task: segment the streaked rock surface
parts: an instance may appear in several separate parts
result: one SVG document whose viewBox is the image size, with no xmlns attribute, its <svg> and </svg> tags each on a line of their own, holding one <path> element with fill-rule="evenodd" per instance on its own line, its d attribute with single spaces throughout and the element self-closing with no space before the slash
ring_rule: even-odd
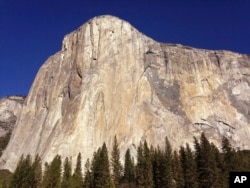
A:
<svg viewBox="0 0 250 188">
<path fill-rule="evenodd" d="M 7 97 L 0 99 L 0 137 L 4 137 L 5 135 L 13 130 L 17 119 L 21 113 L 22 107 L 25 99 L 24 97 L 14 96 L 10 96 L 8 97 Z"/>
<path fill-rule="evenodd" d="M 21 114 L 18 120 L 9 144 L 0 161 L 1 168 L 6 168 L 13 171 L 19 158 L 23 154 L 40 154 L 44 161 L 51 161 L 55 155 L 59 153 L 63 157 L 72 156 L 74 160 L 80 151 L 84 160 L 92 156 L 93 152 L 105 142 L 110 150 L 114 136 L 116 134 L 123 155 L 129 146 L 134 156 L 136 153 L 135 147 L 141 141 L 147 140 L 149 144 L 162 146 L 166 135 L 175 148 L 188 142 L 193 142 L 193 136 L 198 136 L 204 131 L 210 140 L 219 146 L 222 136 L 227 136 L 235 147 L 250 150 L 250 56 L 226 51 L 216 51 L 197 49 L 180 45 L 166 44 L 157 42 L 139 32 L 127 22 L 111 16 L 100 16 L 92 19 L 75 31 L 65 36 L 63 41 L 62 50 L 49 58 L 40 69 L 32 86 Z"/>
</svg>

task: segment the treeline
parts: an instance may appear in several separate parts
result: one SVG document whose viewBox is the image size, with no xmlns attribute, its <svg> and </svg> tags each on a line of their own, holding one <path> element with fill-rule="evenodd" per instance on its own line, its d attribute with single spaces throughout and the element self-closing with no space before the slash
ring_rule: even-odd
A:
<svg viewBox="0 0 250 188">
<path fill-rule="evenodd" d="M 3 182 L 1 187 L 20 188 L 78 188 L 82 187 L 89 188 L 108 188 L 117 187 L 124 188 L 128 187 L 163 188 L 195 188 L 204 187 L 208 188 L 212 187 L 215 188 L 220 187 L 225 188 L 229 187 L 229 171 L 250 171 L 250 151 L 237 151 L 231 147 L 229 140 L 225 136 L 222 140 L 222 147 L 221 151 L 202 134 L 199 140 L 194 137 L 194 150 L 191 150 L 189 144 L 180 147 L 178 151 L 172 151 L 172 148 L 167 138 L 165 140 L 165 149 L 149 147 L 146 141 L 140 144 L 137 148 L 137 158 L 133 159 L 128 148 L 125 155 L 124 165 L 121 164 L 120 157 L 120 153 L 116 137 L 114 139 L 112 151 L 109 159 L 108 151 L 105 143 L 94 153 L 92 159 L 87 159 L 84 169 L 82 169 L 81 153 L 77 156 L 76 167 L 72 170 L 71 159 L 67 158 L 62 162 L 61 156 L 57 155 L 50 164 L 45 163 L 44 168 L 44 172 L 42 172 L 42 163 L 39 155 L 32 161 L 30 155 L 21 158 L 9 182 Z"/>
</svg>

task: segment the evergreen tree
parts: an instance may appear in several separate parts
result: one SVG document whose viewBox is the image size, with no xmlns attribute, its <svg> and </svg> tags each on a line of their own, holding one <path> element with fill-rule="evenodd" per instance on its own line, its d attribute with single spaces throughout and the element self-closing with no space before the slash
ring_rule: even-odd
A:
<svg viewBox="0 0 250 188">
<path fill-rule="evenodd" d="M 94 153 L 94 155 L 92 165 L 93 186 L 93 187 L 98 188 L 107 188 L 111 186 L 111 181 L 109 167 L 108 151 L 107 150 L 106 144 L 104 143 L 101 149 L 100 147 L 96 153 Z"/>
<path fill-rule="evenodd" d="M 184 187 L 184 182 L 183 171 L 181 165 L 180 158 L 177 152 L 175 151 L 174 150 L 173 158 L 172 167 L 173 165 L 172 169 L 173 167 L 173 178 L 175 182 L 175 186 L 176 188 L 180 188 Z"/>
<path fill-rule="evenodd" d="M 64 162 L 63 175 L 62 181 L 61 188 L 68 188 L 72 187 L 72 167 L 71 163 L 68 158 L 67 156 Z"/>
<path fill-rule="evenodd" d="M 143 146 L 141 142 L 140 144 L 137 151 L 137 157 L 136 176 L 136 182 L 139 187 L 153 187 L 153 178 L 151 158 L 150 150 L 149 149 L 146 141 L 145 141 Z"/>
<path fill-rule="evenodd" d="M 73 185 L 75 188 L 79 188 L 83 187 L 83 176 L 82 172 L 81 157 L 81 153 L 79 153 L 77 157 L 77 161 L 76 166 L 74 173 L 72 177 L 72 181 Z"/>
<path fill-rule="evenodd" d="M 215 155 L 212 149 L 211 145 L 207 139 L 204 133 L 202 133 L 201 136 L 200 140 L 200 144 L 197 143 L 197 140 L 195 140 L 196 149 L 197 148 L 199 149 L 197 150 L 196 151 L 196 159 L 197 167 L 199 174 L 198 173 L 199 182 L 201 187 L 213 187 L 218 185 L 218 171 L 215 159 Z"/>
<path fill-rule="evenodd" d="M 36 155 L 34 162 L 32 164 L 31 169 L 32 177 L 31 188 L 39 188 L 41 187 L 42 179 L 42 166 L 41 157 L 40 159 L 39 155 Z"/>
<path fill-rule="evenodd" d="M 12 177 L 11 183 L 11 187 L 16 188 L 22 188 L 29 187 L 31 186 L 32 178 L 32 173 L 31 164 L 32 166 L 31 156 L 29 155 L 28 154 L 24 160 L 23 156 L 22 155 L 19 161 L 15 171 Z"/>
<path fill-rule="evenodd" d="M 62 172 L 61 165 L 61 156 L 57 155 L 56 155 L 50 165 L 47 164 L 49 163 L 45 163 L 45 170 L 44 175 L 43 182 L 42 184 L 44 188 L 60 188 L 61 186 L 61 170 Z"/>
<path fill-rule="evenodd" d="M 162 151 L 160 149 L 158 145 L 157 149 L 151 150 L 152 160 L 153 175 L 154 187 L 156 188 L 160 188 L 164 186 L 164 180 L 163 175 L 164 167 L 163 162 L 164 164 L 164 155 Z"/>
<path fill-rule="evenodd" d="M 162 173 L 163 179 L 163 185 L 166 187 L 173 187 L 173 182 L 172 165 L 172 150 L 171 146 L 167 137 L 165 139 L 165 148 L 163 164 L 162 163 L 163 167 L 163 175 Z"/>
<path fill-rule="evenodd" d="M 130 154 L 130 149 L 127 149 L 125 156 L 124 172 L 124 178 L 123 178 L 125 183 L 134 183 L 135 179 L 135 169 L 133 161 Z"/>
<path fill-rule="evenodd" d="M 228 183 L 228 179 L 225 179 L 223 172 L 223 156 L 220 152 L 218 148 L 212 143 L 211 142 L 211 147 L 212 151 L 214 154 L 216 164 L 217 168 L 217 187 L 226 188 L 229 186 Z"/>
<path fill-rule="evenodd" d="M 143 146 L 141 142 L 140 143 L 140 144 L 138 148 L 137 149 L 137 158 L 136 173 L 136 182 L 137 186 L 142 187 L 144 186 L 144 181 L 145 183 L 144 176 L 144 172 L 145 158 L 143 152 Z"/>
<path fill-rule="evenodd" d="M 84 183 L 83 187 L 86 188 L 91 188 L 92 186 L 92 180 L 93 178 L 91 172 L 91 165 L 89 159 L 87 159 L 85 166 L 84 182 Z"/>
<path fill-rule="evenodd" d="M 197 188 L 198 186 L 197 172 L 196 168 L 196 164 L 194 158 L 194 157 L 190 148 L 188 144 L 186 144 L 186 149 L 182 146 L 181 145 L 180 152 L 180 159 L 182 167 L 184 178 L 184 187 L 187 188 Z"/>
<path fill-rule="evenodd" d="M 115 135 L 114 140 L 112 154 L 111 162 L 112 168 L 112 179 L 116 187 L 117 186 L 118 186 L 121 180 L 122 174 L 122 166 L 120 160 L 120 152 L 118 146 L 118 144 L 116 136 Z"/>
<path fill-rule="evenodd" d="M 47 162 L 45 162 L 44 167 L 44 171 L 42 181 L 42 187 L 44 188 L 49 187 L 49 183 L 50 179 L 49 174 L 50 176 L 49 172 L 50 166 Z"/>
<path fill-rule="evenodd" d="M 144 163 L 145 161 L 144 168 L 144 174 L 143 172 L 144 179 L 144 187 L 148 187 L 149 188 L 153 187 L 153 171 L 152 173 L 153 169 L 152 166 L 151 153 L 148 147 L 146 140 L 144 142 L 144 160 L 145 158 Z"/>
<path fill-rule="evenodd" d="M 235 170 L 235 163 L 236 161 L 234 159 L 236 154 L 229 141 L 226 137 L 223 137 L 222 142 L 223 161 L 222 169 L 223 177 L 223 181 L 226 187 L 229 187 L 229 181 L 228 183 L 229 176 L 229 172 Z"/>
</svg>

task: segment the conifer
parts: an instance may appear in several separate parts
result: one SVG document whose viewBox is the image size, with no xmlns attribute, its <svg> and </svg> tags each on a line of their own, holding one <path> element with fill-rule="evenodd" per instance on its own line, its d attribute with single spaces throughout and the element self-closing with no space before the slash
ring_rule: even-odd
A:
<svg viewBox="0 0 250 188">
<path fill-rule="evenodd" d="M 144 178 L 144 172 L 145 158 L 143 152 L 143 147 L 141 141 L 140 144 L 138 148 L 137 149 L 137 158 L 136 173 L 136 182 L 137 186 L 141 187 L 144 186 L 145 179 Z"/>
<path fill-rule="evenodd" d="M 144 150 L 143 148 L 144 154 L 143 152 L 144 156 L 144 160 L 145 158 L 144 162 L 144 164 L 145 162 L 143 171 L 144 181 L 144 187 L 149 188 L 153 187 L 153 172 L 152 165 L 151 154 L 146 141 L 145 139 L 144 144 Z"/>
<path fill-rule="evenodd" d="M 62 173 L 61 164 L 61 157 L 60 155 L 56 155 L 50 165 L 47 163 L 45 163 L 45 169 L 43 181 L 42 186 L 45 188 L 52 188 L 50 187 L 56 188 L 60 188 L 61 186 L 61 171 Z"/>
<path fill-rule="evenodd" d="M 176 188 L 180 188 L 184 187 L 184 182 L 183 171 L 181 165 L 180 158 L 178 154 L 175 149 L 173 156 L 173 160 L 172 164 L 173 174 L 173 178 L 175 182 L 174 184 Z"/>
<path fill-rule="evenodd" d="M 31 156 L 29 155 L 27 155 L 25 159 L 24 159 L 22 155 L 19 161 L 15 171 L 12 177 L 11 183 L 11 187 L 17 187 L 19 188 L 30 187 L 32 180 L 32 171 L 31 167 L 32 163 Z"/>
<path fill-rule="evenodd" d="M 98 188 L 107 188 L 111 186 L 111 181 L 109 167 L 108 151 L 107 150 L 106 144 L 104 143 L 101 149 L 100 147 L 97 152 L 94 153 L 94 155 L 92 163 L 92 169 L 93 183 L 93 187 Z"/>
<path fill-rule="evenodd" d="M 34 188 L 39 188 L 41 187 L 42 179 L 42 166 L 41 157 L 40 159 L 39 155 L 36 155 L 34 162 L 33 162 L 31 167 L 32 173 L 32 178 L 31 187 Z"/>
<path fill-rule="evenodd" d="M 206 137 L 204 133 L 202 133 L 200 139 L 200 144 L 198 144 L 197 140 L 195 140 L 195 144 L 197 149 L 196 152 L 196 159 L 198 174 L 199 182 L 201 187 L 216 187 L 218 183 L 218 171 L 215 159 L 215 153 L 214 153 L 211 145 Z"/>
<path fill-rule="evenodd" d="M 118 186 L 121 180 L 122 174 L 122 166 L 120 160 L 120 152 L 118 146 L 118 144 L 116 136 L 114 138 L 113 148 L 111 156 L 112 173 L 112 179 L 116 187 L 117 186 Z"/>
<path fill-rule="evenodd" d="M 63 172 L 63 176 L 62 181 L 61 188 L 68 188 L 72 187 L 72 167 L 71 163 L 68 158 L 69 157 L 66 157 L 64 163 Z"/>
<path fill-rule="evenodd" d="M 173 182 L 172 165 L 172 150 L 171 146 L 167 137 L 165 139 L 165 148 L 163 164 L 162 163 L 163 167 L 163 185 L 166 187 L 173 187 Z"/>
<path fill-rule="evenodd" d="M 78 188 L 84 187 L 83 186 L 83 176 L 82 172 L 81 157 L 81 153 L 79 153 L 77 157 L 77 161 L 76 165 L 72 178 L 73 187 Z"/>
<path fill-rule="evenodd" d="M 135 171 L 133 161 L 130 154 L 130 149 L 127 149 L 125 156 L 124 172 L 124 182 L 127 183 L 134 183 L 135 179 Z"/>
<path fill-rule="evenodd" d="M 84 183 L 83 187 L 86 188 L 91 188 L 92 186 L 92 181 L 93 177 L 92 176 L 91 171 L 90 167 L 91 169 L 91 165 L 89 159 L 90 158 L 88 158 L 85 164 L 85 168 L 84 179 Z"/>
<path fill-rule="evenodd" d="M 194 158 L 194 157 L 191 150 L 188 143 L 187 145 L 186 143 L 186 150 L 182 145 L 180 148 L 180 157 L 183 171 L 184 177 L 184 187 L 189 188 L 197 188 L 198 186 L 197 172 L 196 168 L 196 164 Z"/>
</svg>

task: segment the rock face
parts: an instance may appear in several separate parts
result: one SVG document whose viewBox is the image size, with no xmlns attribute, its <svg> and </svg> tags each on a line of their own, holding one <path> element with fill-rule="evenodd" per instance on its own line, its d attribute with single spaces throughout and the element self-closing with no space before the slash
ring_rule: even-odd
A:
<svg viewBox="0 0 250 188">
<path fill-rule="evenodd" d="M 21 113 L 22 107 L 25 99 L 24 97 L 14 96 L 11 96 L 7 97 L 0 99 L 0 137 L 4 137 L 5 135 L 9 133 L 13 130 L 17 119 Z"/>
<path fill-rule="evenodd" d="M 193 136 L 198 136 L 204 131 L 207 137 L 216 144 L 220 144 L 222 136 L 227 136 L 235 147 L 243 149 L 250 149 L 250 56 L 226 51 L 214 51 L 197 49 L 180 45 L 166 44 L 157 42 L 139 32 L 128 23 L 115 17 L 109 16 L 100 16 L 92 19 L 75 31 L 65 36 L 61 51 L 50 57 L 40 69 L 33 84 L 8 146 L 1 159 L 1 168 L 7 168 L 13 171 L 19 158 L 23 154 L 40 154 L 44 161 L 51 161 L 55 155 L 59 153 L 62 157 L 71 156 L 75 158 L 80 151 L 84 160 L 92 156 L 93 152 L 105 142 L 110 150 L 114 136 L 117 136 L 122 156 L 128 147 L 132 150 L 132 154 L 136 155 L 135 146 L 141 141 L 147 140 L 149 144 L 163 146 L 166 135 L 175 148 L 187 142 L 193 142 Z"/>
</svg>

